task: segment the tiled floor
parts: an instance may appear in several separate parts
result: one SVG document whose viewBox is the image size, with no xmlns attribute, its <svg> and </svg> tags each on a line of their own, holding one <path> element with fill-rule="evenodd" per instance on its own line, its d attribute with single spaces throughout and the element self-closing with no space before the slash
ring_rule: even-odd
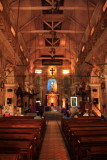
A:
<svg viewBox="0 0 107 160">
<path fill-rule="evenodd" d="M 47 125 L 47 129 L 46 132 L 42 146 L 40 155 L 39 160 L 70 160 L 70 158 L 67 151 L 66 146 L 65 146 L 63 138 L 60 132 L 60 130 L 56 120 L 49 120 Z"/>
</svg>

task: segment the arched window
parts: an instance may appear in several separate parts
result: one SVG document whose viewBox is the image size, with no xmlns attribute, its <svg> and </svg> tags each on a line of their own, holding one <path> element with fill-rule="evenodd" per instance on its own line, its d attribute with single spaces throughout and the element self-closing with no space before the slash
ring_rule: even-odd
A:
<svg viewBox="0 0 107 160">
<path fill-rule="evenodd" d="M 47 88 L 48 92 L 57 92 L 57 81 L 54 79 L 49 79 L 47 84 Z"/>
</svg>

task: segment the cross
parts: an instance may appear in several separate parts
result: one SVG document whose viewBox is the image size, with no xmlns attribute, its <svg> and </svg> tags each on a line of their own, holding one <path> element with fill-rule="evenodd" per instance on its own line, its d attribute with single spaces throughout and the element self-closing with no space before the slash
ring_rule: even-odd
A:
<svg viewBox="0 0 107 160">
<path fill-rule="evenodd" d="M 54 72 L 56 70 L 52 68 L 50 69 L 52 76 Z"/>
</svg>

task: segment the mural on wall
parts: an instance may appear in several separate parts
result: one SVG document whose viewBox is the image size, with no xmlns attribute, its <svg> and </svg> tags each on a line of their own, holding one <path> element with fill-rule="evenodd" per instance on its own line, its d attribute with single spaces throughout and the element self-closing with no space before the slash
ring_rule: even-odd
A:
<svg viewBox="0 0 107 160">
<path fill-rule="evenodd" d="M 49 79 L 47 84 L 47 88 L 48 92 L 55 92 L 56 94 L 57 90 L 57 81 L 54 79 Z"/>
</svg>

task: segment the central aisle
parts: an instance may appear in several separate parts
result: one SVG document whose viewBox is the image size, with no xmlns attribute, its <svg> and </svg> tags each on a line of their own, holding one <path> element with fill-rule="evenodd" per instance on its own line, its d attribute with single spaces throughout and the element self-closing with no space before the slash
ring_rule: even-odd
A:
<svg viewBox="0 0 107 160">
<path fill-rule="evenodd" d="M 60 129 L 56 120 L 48 120 L 47 125 L 46 133 L 44 139 L 42 146 L 40 155 L 39 160 L 70 160 L 70 158 L 68 152 L 66 148 L 66 146 L 64 142 L 63 138 L 60 132 Z M 56 119 L 55 113 L 54 116 L 52 116 L 50 113 L 50 118 L 49 119 L 51 118 L 51 116 L 53 117 L 55 117 L 51 119 L 54 119 L 55 118 Z"/>
</svg>

